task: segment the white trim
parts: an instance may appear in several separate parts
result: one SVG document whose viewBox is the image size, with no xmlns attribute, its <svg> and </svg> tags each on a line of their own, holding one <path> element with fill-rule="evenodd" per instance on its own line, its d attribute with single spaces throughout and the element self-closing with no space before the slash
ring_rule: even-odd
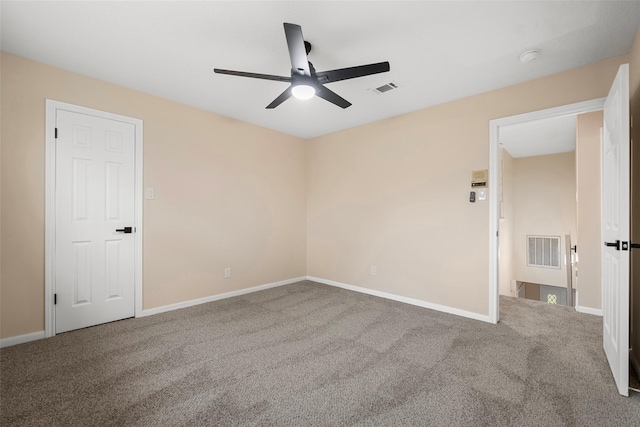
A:
<svg viewBox="0 0 640 427">
<path fill-rule="evenodd" d="M 17 336 L 5 338 L 0 339 L 0 348 L 3 348 L 16 345 L 38 340 L 45 338 L 45 331 L 41 331 Z"/>
<path fill-rule="evenodd" d="M 577 312 L 594 315 L 598 316 L 602 316 L 602 310 L 593 308 L 580 306 L 576 306 L 575 308 Z"/>
<path fill-rule="evenodd" d="M 451 314 L 485 322 L 491 322 L 489 316 L 483 315 L 476 313 L 458 309 L 425 301 L 384 292 L 347 284 L 331 280 L 311 276 L 307 276 L 306 279 L 312 281 L 349 290 L 382 298 L 388 299 L 421 307 Z"/>
<path fill-rule="evenodd" d="M 488 307 L 489 311 L 488 315 L 491 323 L 497 324 L 499 320 L 499 268 L 498 264 L 499 252 L 499 238 L 498 234 L 500 219 L 500 197 L 495 197 L 490 191 L 489 210 L 489 280 Z M 490 151 L 489 174 L 489 186 L 495 186 L 495 184 L 500 182 L 500 155 L 498 142 L 499 140 L 499 126 L 490 120 Z M 494 141 L 496 141 L 496 148 L 494 149 Z"/>
<path fill-rule="evenodd" d="M 134 299 L 135 303 L 134 308 L 134 314 L 137 318 L 142 315 L 143 307 L 143 228 L 144 179 L 143 168 L 144 163 L 143 150 L 143 120 L 131 119 L 136 121 L 135 126 L 135 185 L 135 199 L 134 203 L 135 215 L 134 251 Z"/>
<path fill-rule="evenodd" d="M 46 99 L 45 144 L 45 278 L 44 300 L 45 308 L 45 337 L 51 337 L 55 335 L 55 312 L 53 308 L 53 295 L 55 287 L 54 283 L 55 227 L 55 139 L 56 107 L 53 101 Z"/>
<path fill-rule="evenodd" d="M 135 226 L 136 232 L 134 238 L 134 297 L 135 317 L 141 316 L 142 310 L 143 211 L 143 124 L 142 120 L 48 99 L 45 99 L 45 106 L 45 214 L 45 326 L 44 337 L 51 337 L 55 335 L 55 311 L 53 307 L 53 296 L 55 289 L 55 176 L 55 138 L 56 116 L 57 110 L 61 110 L 90 115 L 131 124 L 135 127 Z"/>
<path fill-rule="evenodd" d="M 243 295 L 268 289 L 308 280 L 361 293 L 409 304 L 421 307 L 486 322 L 490 322 L 490 317 L 471 312 L 407 297 L 391 294 L 386 292 L 378 291 L 311 276 L 304 276 L 270 283 L 226 293 L 168 305 L 150 309 L 142 310 L 140 314 L 136 313 L 136 317 L 144 317 L 224 299 Z M 19 336 L 0 339 L 0 348 L 11 346 L 41 339 L 46 337 L 45 331 L 33 333 Z"/>
<path fill-rule="evenodd" d="M 193 306 L 219 300 L 238 296 L 247 294 L 272 288 L 290 284 L 306 280 L 306 276 L 270 283 L 248 288 L 216 295 L 201 298 L 182 302 L 163 306 L 145 310 L 143 310 L 141 316 L 148 316 Z"/>
<path fill-rule="evenodd" d="M 500 150 L 499 141 L 499 128 L 503 126 L 529 122 L 531 121 L 568 115 L 580 114 L 604 109 L 605 97 L 591 100 L 508 117 L 491 120 L 489 124 L 490 138 L 489 184 L 500 182 L 499 157 Z M 499 197 L 491 197 L 489 209 L 489 317 L 492 323 L 497 323 L 499 319 L 499 290 L 498 275 L 499 241 L 498 237 L 499 225 Z"/>
<path fill-rule="evenodd" d="M 600 193 L 599 197 L 600 205 L 600 217 L 601 221 L 600 225 L 601 237 L 600 242 L 605 242 L 604 231 L 604 227 L 602 227 L 602 218 L 604 218 L 604 203 L 602 203 L 603 199 L 604 181 L 604 176 L 602 172 L 604 171 L 604 156 L 602 155 L 603 151 L 604 133 L 604 116 L 603 119 L 603 125 L 600 129 L 600 141 L 599 150 L 601 163 L 600 166 Z M 602 285 L 602 271 L 604 256 L 605 246 L 603 245 L 601 246 L 600 257 L 601 271 L 600 284 L 601 282 L 600 291 L 601 298 L 600 303 L 601 307 L 603 306 L 605 298 L 604 297 L 604 288 Z M 578 306 L 578 302 L 576 302 L 576 306 Z M 603 340 L 604 343 L 604 337 Z"/>
</svg>

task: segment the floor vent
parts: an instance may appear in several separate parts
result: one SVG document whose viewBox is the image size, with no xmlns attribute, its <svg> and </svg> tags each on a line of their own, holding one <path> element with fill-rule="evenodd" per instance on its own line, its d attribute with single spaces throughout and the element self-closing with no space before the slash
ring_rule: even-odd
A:
<svg viewBox="0 0 640 427">
<path fill-rule="evenodd" d="M 375 88 L 369 89 L 372 91 L 378 94 L 382 94 L 389 91 L 396 89 L 399 87 L 397 83 L 393 81 L 380 86 Z"/>
</svg>

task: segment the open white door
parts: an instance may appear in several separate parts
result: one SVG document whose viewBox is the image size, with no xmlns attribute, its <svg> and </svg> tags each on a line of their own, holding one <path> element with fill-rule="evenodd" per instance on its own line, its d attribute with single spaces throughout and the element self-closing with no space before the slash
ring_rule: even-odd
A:
<svg viewBox="0 0 640 427">
<path fill-rule="evenodd" d="M 603 297 L 602 305 L 603 319 L 603 346 L 620 395 L 628 396 L 629 364 L 629 286 L 630 186 L 630 147 L 629 124 L 629 78 L 628 63 L 620 67 L 605 103 L 604 112 L 603 149 L 602 230 L 604 240 L 602 277 Z"/>
</svg>

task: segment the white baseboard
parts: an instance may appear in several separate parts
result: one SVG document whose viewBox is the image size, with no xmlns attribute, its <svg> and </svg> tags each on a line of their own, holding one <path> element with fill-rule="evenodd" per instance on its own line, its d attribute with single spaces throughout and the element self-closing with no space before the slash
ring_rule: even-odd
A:
<svg viewBox="0 0 640 427">
<path fill-rule="evenodd" d="M 434 310 L 490 323 L 489 316 L 458 309 L 446 306 L 384 292 L 346 284 L 326 279 L 310 276 L 304 276 L 282 281 L 265 284 L 249 288 L 168 305 L 145 310 L 142 311 L 142 317 L 153 315 L 178 309 L 185 308 L 205 303 L 242 295 L 294 283 L 305 280 L 309 280 L 324 284 L 341 288 L 361 293 L 384 298 Z M 45 332 L 41 331 L 28 334 L 0 339 L 0 348 L 2 348 L 37 340 L 45 338 Z M 602 315 L 601 310 L 590 309 L 577 307 L 577 311 L 593 314 Z"/>
<path fill-rule="evenodd" d="M 312 281 L 329 285 L 361 293 L 367 294 L 392 300 L 413 305 L 438 311 L 456 315 L 476 320 L 492 323 L 489 316 L 450 307 L 425 301 L 384 292 L 346 284 L 326 279 L 311 276 L 307 276 L 306 279 Z"/>
<path fill-rule="evenodd" d="M 576 311 L 582 313 L 590 314 L 600 316 L 602 316 L 602 310 L 600 309 L 596 309 L 588 307 L 578 306 L 575 307 Z"/>
<path fill-rule="evenodd" d="M 142 311 L 141 317 L 153 315 L 178 309 L 185 308 L 201 304 L 251 293 L 267 289 L 290 284 L 305 280 L 306 280 L 306 276 L 261 285 L 253 287 L 216 295 L 201 298 L 178 303 L 167 305 L 145 310 Z"/>
<path fill-rule="evenodd" d="M 16 345 L 33 341 L 38 340 L 45 338 L 45 331 L 36 332 L 12 337 L 0 339 L 0 348 L 2 348 Z"/>
</svg>

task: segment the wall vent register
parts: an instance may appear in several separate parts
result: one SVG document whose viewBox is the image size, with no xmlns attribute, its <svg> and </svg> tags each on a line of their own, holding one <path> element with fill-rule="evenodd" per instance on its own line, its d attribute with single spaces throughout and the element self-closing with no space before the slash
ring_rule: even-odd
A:
<svg viewBox="0 0 640 427">
<path fill-rule="evenodd" d="M 527 236 L 527 265 L 532 267 L 555 268 L 560 269 L 560 236 Z"/>
</svg>

